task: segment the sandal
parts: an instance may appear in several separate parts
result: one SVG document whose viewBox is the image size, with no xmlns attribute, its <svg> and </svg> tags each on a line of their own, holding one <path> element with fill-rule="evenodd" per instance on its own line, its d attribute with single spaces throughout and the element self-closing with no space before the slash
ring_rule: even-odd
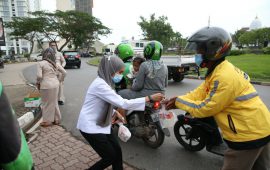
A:
<svg viewBox="0 0 270 170">
<path fill-rule="evenodd" d="M 53 124 L 49 122 L 42 122 L 41 121 L 40 126 L 45 127 L 52 126 Z"/>
</svg>

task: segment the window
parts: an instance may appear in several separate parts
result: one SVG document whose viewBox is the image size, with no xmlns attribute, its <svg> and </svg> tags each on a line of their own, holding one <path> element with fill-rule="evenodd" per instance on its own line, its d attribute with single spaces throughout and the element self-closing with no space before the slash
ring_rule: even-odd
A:
<svg viewBox="0 0 270 170">
<path fill-rule="evenodd" d="M 135 45 L 136 47 L 140 47 L 140 43 L 136 43 Z"/>
<path fill-rule="evenodd" d="M 18 1 L 17 4 L 17 6 L 24 6 L 24 2 L 22 2 Z"/>
<path fill-rule="evenodd" d="M 25 16 L 24 13 L 25 12 L 18 12 L 18 16 L 22 16 L 21 17 Z"/>
<path fill-rule="evenodd" d="M 140 47 L 144 47 L 144 44 L 142 43 L 140 43 Z"/>
<path fill-rule="evenodd" d="M 5 21 L 11 21 L 10 17 L 8 17 L 4 16 L 3 19 Z"/>
<path fill-rule="evenodd" d="M 11 16 L 10 15 L 10 13 L 8 11 L 4 11 L 3 13 L 5 17 Z"/>
<path fill-rule="evenodd" d="M 23 46 L 27 46 L 28 45 L 28 41 L 26 41 L 22 40 L 21 43 Z"/>
</svg>

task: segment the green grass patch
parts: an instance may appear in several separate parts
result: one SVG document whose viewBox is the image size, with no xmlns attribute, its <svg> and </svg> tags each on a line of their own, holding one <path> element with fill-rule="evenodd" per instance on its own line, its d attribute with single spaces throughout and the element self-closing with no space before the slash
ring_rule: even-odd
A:
<svg viewBox="0 0 270 170">
<path fill-rule="evenodd" d="M 268 54 L 261 54 L 255 55 L 257 54 L 243 54 L 245 55 L 230 56 L 226 57 L 227 60 L 240 69 L 245 72 L 249 75 L 252 81 L 259 81 L 266 82 L 270 82 L 270 55 Z M 206 69 L 202 69 L 200 72 L 202 76 L 205 75 L 206 71 Z"/>
<path fill-rule="evenodd" d="M 93 57 L 95 58 L 91 58 L 88 62 L 88 64 L 96 66 L 98 66 L 100 62 L 101 58 L 102 57 Z"/>
<path fill-rule="evenodd" d="M 244 71 L 245 72 L 250 76 L 251 80 L 256 81 L 265 81 L 270 82 L 270 55 L 264 54 L 257 54 L 259 55 L 253 54 L 243 54 L 245 55 L 233 56 L 228 56 L 227 59 L 229 61 L 237 67 Z"/>
</svg>

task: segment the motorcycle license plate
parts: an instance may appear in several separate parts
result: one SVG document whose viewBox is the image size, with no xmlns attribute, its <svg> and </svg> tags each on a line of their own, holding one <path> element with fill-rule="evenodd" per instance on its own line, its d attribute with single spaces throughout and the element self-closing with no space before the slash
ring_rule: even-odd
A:
<svg viewBox="0 0 270 170">
<path fill-rule="evenodd" d="M 153 122 L 158 122 L 159 120 L 159 116 L 158 112 L 151 114 L 151 119 L 152 117 Z"/>
</svg>

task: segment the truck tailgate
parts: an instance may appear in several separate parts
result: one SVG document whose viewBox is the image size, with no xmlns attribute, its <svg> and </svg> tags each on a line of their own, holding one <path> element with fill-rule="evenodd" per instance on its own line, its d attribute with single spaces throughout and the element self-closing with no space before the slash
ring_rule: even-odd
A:
<svg viewBox="0 0 270 170">
<path fill-rule="evenodd" d="M 180 56 L 182 57 L 178 56 L 162 56 L 161 59 L 164 63 L 165 64 L 168 66 L 174 66 L 179 67 L 183 65 L 193 65 L 195 64 L 195 60 L 194 56 Z"/>
</svg>

